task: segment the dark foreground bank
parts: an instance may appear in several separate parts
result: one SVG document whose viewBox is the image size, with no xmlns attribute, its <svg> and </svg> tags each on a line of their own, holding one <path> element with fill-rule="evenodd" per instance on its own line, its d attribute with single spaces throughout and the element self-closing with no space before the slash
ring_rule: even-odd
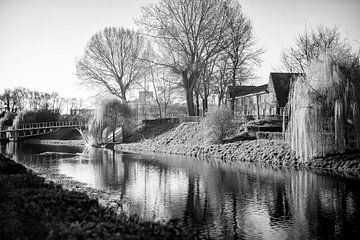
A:
<svg viewBox="0 0 360 240">
<path fill-rule="evenodd" d="M 192 237 L 186 234 L 184 230 L 174 222 L 165 224 L 146 222 L 141 221 L 136 217 L 129 217 L 116 213 L 113 208 L 100 206 L 98 200 L 90 198 L 84 193 L 76 191 L 71 191 L 64 189 L 61 185 L 46 181 L 21 165 L 0 155 L 0 227 L 1 239 L 191 239 Z"/>
</svg>

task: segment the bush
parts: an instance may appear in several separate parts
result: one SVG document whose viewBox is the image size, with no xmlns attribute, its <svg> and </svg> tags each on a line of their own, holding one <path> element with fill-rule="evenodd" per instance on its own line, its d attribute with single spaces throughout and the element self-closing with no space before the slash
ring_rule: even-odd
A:
<svg viewBox="0 0 360 240">
<path fill-rule="evenodd" d="M 46 122 L 51 122 L 58 121 L 60 116 L 59 113 L 55 113 L 52 111 L 45 109 L 41 109 L 39 110 L 31 111 L 27 110 L 20 112 L 16 117 L 13 124 L 15 127 L 15 125 L 31 123 Z"/>
<path fill-rule="evenodd" d="M 213 143 L 221 143 L 224 139 L 229 131 L 233 128 L 233 117 L 232 113 L 229 109 L 225 108 L 219 108 L 217 109 L 209 112 L 206 117 L 205 120 L 204 125 L 205 123 L 206 134 L 208 142 Z"/>
<path fill-rule="evenodd" d="M 14 118 L 15 120 L 16 114 L 17 113 L 10 112 L 6 112 L 2 118 L 0 120 L 0 126 L 11 126 L 13 123 Z"/>
<path fill-rule="evenodd" d="M 59 117 L 59 121 L 85 121 L 85 122 L 89 121 L 89 120 L 91 116 L 74 115 L 70 115 L 66 114 L 68 115 L 62 115 Z"/>
</svg>

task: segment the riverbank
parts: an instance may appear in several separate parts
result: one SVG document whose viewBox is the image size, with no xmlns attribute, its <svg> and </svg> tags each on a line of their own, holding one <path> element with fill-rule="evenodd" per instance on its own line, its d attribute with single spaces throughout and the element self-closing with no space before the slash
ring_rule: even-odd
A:
<svg viewBox="0 0 360 240">
<path fill-rule="evenodd" d="M 61 175 L 53 170 L 47 170 L 39 168 L 32 171 L 19 164 L 0 155 L 0 207 L 1 211 L 0 226 L 1 236 L 5 239 L 185 239 L 192 238 L 175 221 L 164 224 L 141 221 L 135 216 L 127 216 L 121 213 L 120 208 L 124 203 L 119 202 L 115 192 L 93 189 L 83 184 Z"/>
<path fill-rule="evenodd" d="M 344 154 L 339 154 L 315 159 L 306 163 L 300 162 L 287 144 L 280 140 L 268 140 L 264 139 L 254 140 L 246 140 L 223 144 L 217 144 L 209 145 L 205 140 L 204 129 L 201 123 L 192 123 L 183 123 L 165 133 L 150 139 L 145 139 L 139 142 L 115 145 L 115 150 L 121 151 L 154 152 L 194 156 L 202 158 L 211 158 L 226 162 L 251 162 L 257 164 L 266 165 L 274 167 L 302 167 L 306 168 L 331 169 L 339 171 L 350 171 L 356 173 L 360 173 L 360 152 L 352 152 Z"/>
</svg>

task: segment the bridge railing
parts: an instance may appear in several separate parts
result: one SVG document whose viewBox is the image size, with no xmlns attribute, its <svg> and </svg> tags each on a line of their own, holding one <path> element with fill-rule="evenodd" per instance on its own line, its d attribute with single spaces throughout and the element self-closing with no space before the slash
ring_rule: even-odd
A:
<svg viewBox="0 0 360 240">
<path fill-rule="evenodd" d="M 86 122 L 82 121 L 60 121 L 58 122 L 43 122 L 35 123 L 21 124 L 16 126 L 15 129 L 23 130 L 26 129 L 46 128 L 56 127 L 73 126 L 85 126 L 86 124 Z"/>
</svg>

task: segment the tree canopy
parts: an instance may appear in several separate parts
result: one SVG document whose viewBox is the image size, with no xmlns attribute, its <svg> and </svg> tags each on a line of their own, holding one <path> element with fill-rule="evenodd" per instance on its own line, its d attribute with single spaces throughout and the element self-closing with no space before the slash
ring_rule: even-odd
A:
<svg viewBox="0 0 360 240">
<path fill-rule="evenodd" d="M 145 63 L 142 55 L 144 51 L 144 38 L 137 32 L 122 28 L 108 27 L 92 36 L 85 50 L 83 57 L 77 61 L 76 66 L 77 75 L 82 83 L 98 88 L 98 90 L 108 93 L 126 101 L 126 94 L 136 81 L 140 79 L 144 72 L 144 65 Z"/>
<path fill-rule="evenodd" d="M 304 73 L 311 62 L 312 61 L 318 61 L 320 56 L 327 54 L 331 55 L 333 59 L 337 62 L 341 62 L 349 58 L 352 54 L 352 49 L 349 41 L 343 38 L 342 37 L 338 28 L 336 27 L 330 27 L 318 26 L 318 27 L 309 31 L 307 29 L 296 37 L 294 46 L 292 46 L 284 50 L 282 54 L 282 62 L 285 69 L 290 72 L 295 72 Z"/>
<path fill-rule="evenodd" d="M 250 22 L 241 14 L 241 8 L 232 1 L 210 0 L 206 1 L 196 0 L 161 0 L 157 3 L 149 6 L 142 9 L 142 14 L 138 22 L 149 35 L 153 37 L 161 54 L 155 63 L 168 67 L 181 76 L 181 84 L 185 90 L 188 110 L 189 115 L 195 115 L 195 111 L 193 98 L 194 90 L 199 87 L 198 83 L 201 79 L 201 75 L 206 72 L 207 65 L 216 58 L 216 55 L 227 50 L 227 54 L 235 54 L 238 59 L 234 68 L 237 74 L 245 67 L 244 60 L 248 65 L 251 62 L 246 60 L 253 54 L 253 50 L 258 51 L 253 47 L 254 39 Z M 235 17 L 240 14 L 242 17 Z M 233 33 L 237 33 L 235 38 Z M 257 58 L 259 54 L 255 54 Z M 206 88 L 203 92 L 207 92 Z M 231 47 L 235 49 L 230 50 Z"/>
</svg>

